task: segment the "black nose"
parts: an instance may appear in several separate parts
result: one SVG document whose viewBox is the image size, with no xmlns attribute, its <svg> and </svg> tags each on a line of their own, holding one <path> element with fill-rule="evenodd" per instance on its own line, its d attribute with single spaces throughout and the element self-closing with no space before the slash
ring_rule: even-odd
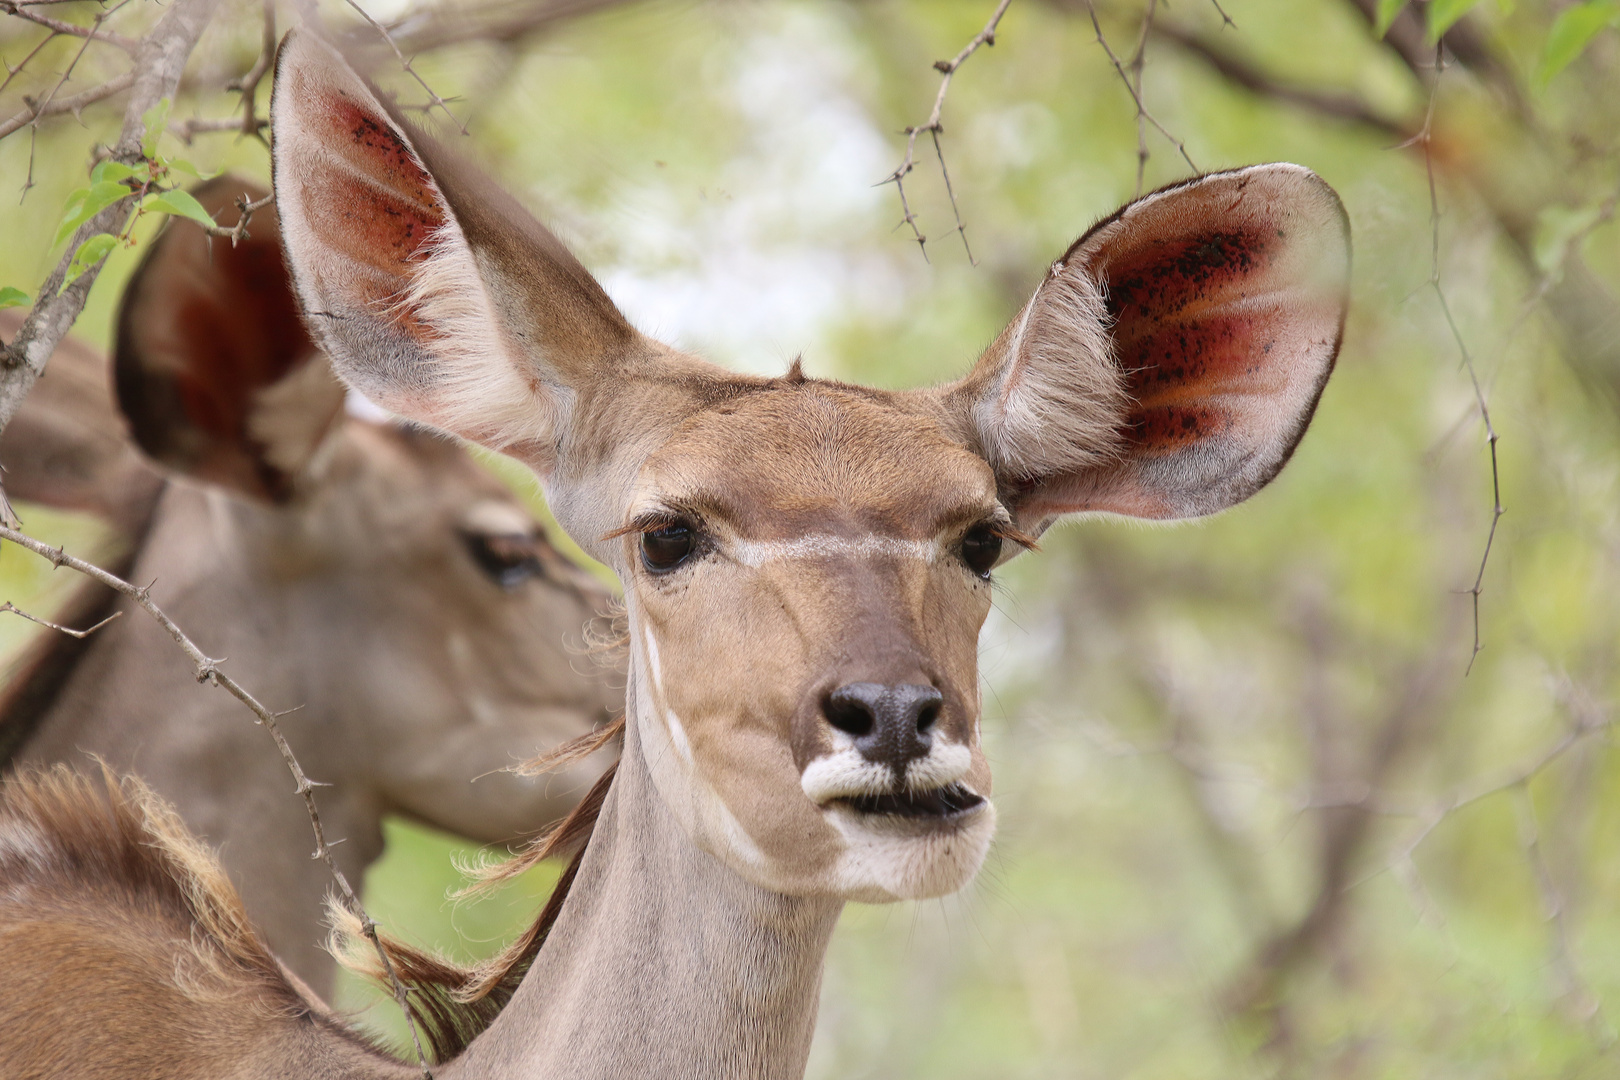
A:
<svg viewBox="0 0 1620 1080">
<path fill-rule="evenodd" d="M 931 746 L 931 731 L 942 707 L 942 694 L 933 686 L 909 684 L 891 685 L 864 682 L 847 684 L 831 692 L 823 704 L 824 715 L 833 726 L 851 735 L 859 752 L 869 761 L 890 766 L 898 778 L 902 776 L 908 763 L 927 754 Z"/>
</svg>

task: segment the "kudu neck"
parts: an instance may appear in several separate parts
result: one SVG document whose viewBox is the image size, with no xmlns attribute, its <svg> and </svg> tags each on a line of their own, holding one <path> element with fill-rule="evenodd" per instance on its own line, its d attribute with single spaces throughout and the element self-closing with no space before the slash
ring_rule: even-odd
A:
<svg viewBox="0 0 1620 1080">
<path fill-rule="evenodd" d="M 842 903 L 828 898 L 790 897 L 752 885 L 695 846 L 659 797 L 646 765 L 635 721 L 637 688 L 632 675 L 626 706 L 629 717 L 622 759 L 569 897 L 548 939 L 508 1007 L 459 1059 L 436 1073 L 448 1080 L 663 1077 L 673 1080 L 768 1080 L 802 1077 L 814 1028 L 824 955 Z"/>
</svg>

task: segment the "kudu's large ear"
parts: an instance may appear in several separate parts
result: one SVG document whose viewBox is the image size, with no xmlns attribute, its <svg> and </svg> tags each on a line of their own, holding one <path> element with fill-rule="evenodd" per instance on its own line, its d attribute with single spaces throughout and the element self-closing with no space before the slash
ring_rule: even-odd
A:
<svg viewBox="0 0 1620 1080">
<path fill-rule="evenodd" d="M 275 210 L 271 206 L 253 214 L 248 236 L 237 243 L 210 237 L 196 224 L 176 218 L 155 242 L 126 289 L 119 312 L 115 358 L 115 380 L 119 404 L 141 449 L 170 470 L 253 497 L 284 500 L 342 408 L 344 391 L 302 325 L 284 265 Z M 266 194 L 253 183 L 221 176 L 192 192 L 210 213 L 228 220 L 233 201 L 242 195 L 254 200 Z"/>
<path fill-rule="evenodd" d="M 1301 438 L 1334 363 L 1345 319 L 1349 265 L 1349 223 L 1336 193 L 1314 173 L 1300 166 L 1275 163 L 1214 174 L 1163 189 L 1133 202 L 1083 235 L 1054 266 L 1023 310 L 963 381 L 945 389 L 941 399 L 998 472 L 1005 495 L 1022 526 L 1037 531 L 1067 512 L 1107 512 L 1152 519 L 1188 518 L 1216 512 L 1251 496 L 1280 470 Z"/>
<path fill-rule="evenodd" d="M 575 395 L 625 357 L 638 336 L 592 277 L 555 238 L 516 202 L 404 120 L 327 44 L 308 32 L 292 32 L 280 47 L 272 106 L 275 186 L 291 268 L 306 316 L 343 377 L 384 408 L 522 457 L 544 475 L 555 463 L 557 446 L 566 437 Z"/>
</svg>

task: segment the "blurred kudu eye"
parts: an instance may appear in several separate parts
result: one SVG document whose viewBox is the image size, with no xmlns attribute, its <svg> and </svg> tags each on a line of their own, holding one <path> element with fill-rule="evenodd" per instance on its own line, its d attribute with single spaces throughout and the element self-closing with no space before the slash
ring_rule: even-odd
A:
<svg viewBox="0 0 1620 1080">
<path fill-rule="evenodd" d="M 538 552 L 539 538 L 528 534 L 492 534 L 469 531 L 462 534 L 471 556 L 482 570 L 503 588 L 511 589 L 531 578 L 544 576 Z"/>
<path fill-rule="evenodd" d="M 655 573 L 665 572 L 674 569 L 686 560 L 696 548 L 697 533 L 688 523 L 676 522 L 645 531 L 641 536 L 641 550 L 643 563 L 648 570 Z"/>
<path fill-rule="evenodd" d="M 961 556 L 969 568 L 979 577 L 988 579 L 991 571 L 1001 556 L 1003 542 L 1002 537 L 993 531 L 990 526 L 980 525 L 969 531 L 963 539 L 961 545 Z"/>
</svg>

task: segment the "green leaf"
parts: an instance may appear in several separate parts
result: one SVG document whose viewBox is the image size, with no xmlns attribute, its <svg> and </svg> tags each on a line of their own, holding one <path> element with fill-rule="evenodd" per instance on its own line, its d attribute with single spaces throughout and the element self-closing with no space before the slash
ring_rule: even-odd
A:
<svg viewBox="0 0 1620 1080">
<path fill-rule="evenodd" d="M 98 263 L 108 255 L 118 243 L 118 236 L 106 233 L 99 233 L 85 240 L 76 251 L 69 266 L 63 284 L 64 289 L 90 268 Z"/>
<path fill-rule="evenodd" d="M 131 194 L 130 189 L 121 183 L 110 181 L 103 181 L 86 188 L 77 190 L 69 196 L 62 220 L 52 246 L 63 243 L 82 225 L 106 207 Z"/>
<path fill-rule="evenodd" d="M 1428 40 L 1432 43 L 1437 42 L 1441 36 L 1479 2 L 1479 0 L 1431 0 L 1428 9 Z"/>
<path fill-rule="evenodd" d="M 189 175 L 194 178 L 203 179 L 203 176 L 194 164 L 184 159 L 176 158 L 166 159 L 166 164 L 171 170 Z"/>
<path fill-rule="evenodd" d="M 1538 85 L 1544 86 L 1556 75 L 1578 58 L 1598 32 L 1610 25 L 1620 25 L 1620 3 L 1615 0 L 1588 0 L 1588 2 L 1566 9 L 1559 14 L 1550 29 L 1536 78 Z"/>
<path fill-rule="evenodd" d="M 1377 38 L 1382 39 L 1388 31 L 1394 20 L 1406 6 L 1408 0 L 1378 0 L 1375 21 L 1375 34 Z"/>
<path fill-rule="evenodd" d="M 27 294 L 13 286 L 0 287 L 0 309 L 30 305 L 30 300 Z"/>
<path fill-rule="evenodd" d="M 142 146 L 143 155 L 148 158 L 155 157 L 159 140 L 166 128 L 167 119 L 172 105 L 171 99 L 164 98 L 147 110 L 142 117 L 145 130 Z"/>
<path fill-rule="evenodd" d="M 183 190 L 177 189 L 148 197 L 142 204 L 143 209 L 168 213 L 174 215 L 188 218 L 206 226 L 212 226 L 216 224 L 209 214 L 191 194 Z"/>
<path fill-rule="evenodd" d="M 145 172 L 144 167 L 138 169 L 133 166 L 109 159 L 98 163 L 92 170 L 90 177 L 93 183 L 112 182 L 125 180 Z"/>
</svg>

